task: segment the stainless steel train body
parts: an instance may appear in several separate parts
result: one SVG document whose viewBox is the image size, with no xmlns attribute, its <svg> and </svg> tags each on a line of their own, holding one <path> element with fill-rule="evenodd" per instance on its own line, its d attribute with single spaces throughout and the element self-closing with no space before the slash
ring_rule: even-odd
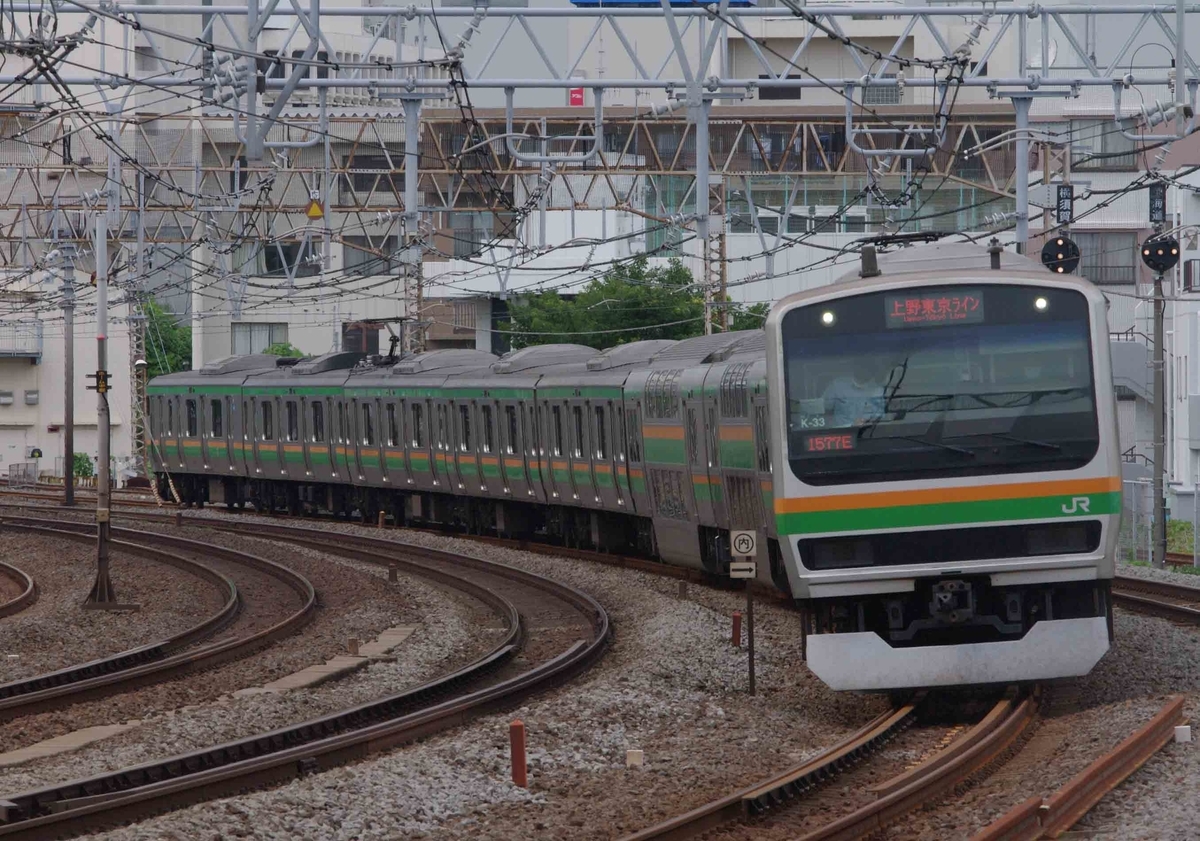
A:
<svg viewBox="0 0 1200 841">
<path fill-rule="evenodd" d="M 148 387 L 153 459 L 162 480 L 168 471 L 187 502 L 387 515 L 396 523 L 426 523 L 644 555 L 717 573 L 728 570 L 730 530 L 758 530 L 760 579 L 794 595 L 811 618 L 810 667 L 834 688 L 871 689 L 1032 679 L 1086 673 L 1106 650 L 1120 483 L 1103 297 L 1086 282 L 1052 275 L 1026 259 L 1004 254 L 998 271 L 985 250 L 967 245 L 907 249 L 881 260 L 883 274 L 792 296 L 776 304 L 765 330 L 626 344 L 602 352 L 576 345 L 535 346 L 499 357 L 472 350 L 437 350 L 386 364 L 344 352 L 298 362 L 262 356 L 226 359 L 198 371 L 158 377 Z M 885 372 L 872 417 L 849 417 L 847 407 L 862 395 L 854 370 L 865 355 Z M 942 300 L 967 312 L 939 314 Z"/>
</svg>

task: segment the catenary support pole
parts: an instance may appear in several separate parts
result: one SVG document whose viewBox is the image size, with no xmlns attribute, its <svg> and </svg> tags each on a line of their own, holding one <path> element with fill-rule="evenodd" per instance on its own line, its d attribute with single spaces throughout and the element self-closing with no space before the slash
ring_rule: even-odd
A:
<svg viewBox="0 0 1200 841">
<path fill-rule="evenodd" d="M 697 247 L 700 255 L 699 266 L 701 282 L 703 286 L 704 312 L 704 334 L 712 334 L 712 311 L 715 290 L 711 273 L 711 260 L 709 236 L 709 195 L 710 177 L 708 151 L 709 145 L 709 117 L 712 100 L 702 97 L 698 106 L 694 109 L 696 162 L 695 169 L 695 211 Z"/>
<path fill-rule="evenodd" d="M 419 351 L 424 345 L 424 332 L 420 327 L 422 299 L 422 251 L 420 245 L 419 176 L 420 151 L 419 146 L 422 99 L 418 97 L 405 97 L 402 101 L 405 115 L 404 208 L 403 224 L 406 249 L 403 267 L 404 315 L 408 322 L 402 323 L 409 347 L 401 347 L 402 353 Z"/>
<path fill-rule="evenodd" d="M 1015 180 L 1016 242 L 1018 253 L 1026 254 L 1028 238 L 1028 221 L 1029 141 L 1029 114 L 1032 97 L 1013 94 L 1012 98 L 1015 114 L 1016 139 L 1015 144 Z"/>
<path fill-rule="evenodd" d="M 1157 272 L 1154 277 L 1153 296 L 1153 401 L 1153 511 L 1152 517 L 1153 539 L 1153 549 L 1152 566 L 1164 569 L 1167 540 L 1164 488 L 1165 468 L 1165 421 L 1164 326 L 1165 301 L 1163 291 L 1163 275 Z"/>
<path fill-rule="evenodd" d="M 63 287 L 64 343 L 64 430 L 63 441 L 64 463 L 64 506 L 73 507 L 75 503 L 74 472 L 74 316 L 75 305 L 73 252 L 69 257 L 64 249 Z"/>
<path fill-rule="evenodd" d="M 103 210 L 96 215 L 95 246 L 97 293 L 97 370 L 96 374 L 98 457 L 97 498 L 97 569 L 95 581 L 87 599 L 87 604 L 108 605 L 116 601 L 109 574 L 110 508 L 110 418 L 107 389 L 108 276 L 107 245 L 108 212 Z"/>
</svg>

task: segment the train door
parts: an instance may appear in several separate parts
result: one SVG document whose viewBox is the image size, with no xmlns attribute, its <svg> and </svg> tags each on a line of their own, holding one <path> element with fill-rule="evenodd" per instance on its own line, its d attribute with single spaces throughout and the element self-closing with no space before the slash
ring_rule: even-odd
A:
<svg viewBox="0 0 1200 841">
<path fill-rule="evenodd" d="M 562 502 L 573 501 L 576 496 L 570 475 L 568 418 L 566 405 L 563 401 L 555 400 L 545 402 L 546 429 L 548 438 L 547 445 L 549 452 L 547 462 L 547 486 L 552 489 L 553 498 Z"/>
<path fill-rule="evenodd" d="M 478 456 L 479 484 L 481 492 L 488 493 L 502 494 L 506 484 L 501 473 L 501 464 L 502 454 L 498 439 L 499 434 L 496 421 L 497 403 L 486 399 L 479 402 L 479 417 Z"/>
<path fill-rule="evenodd" d="M 626 455 L 626 469 L 628 485 L 635 513 L 649 515 L 651 508 L 646 482 L 642 434 L 642 408 L 641 400 L 624 404 L 624 431 Z"/>
<path fill-rule="evenodd" d="M 308 398 L 302 396 L 298 401 L 298 409 L 300 416 L 300 427 L 301 459 L 306 479 L 314 476 L 311 441 L 312 437 L 311 426 L 312 406 L 319 403 L 320 398 L 316 398 L 310 402 Z"/>
<path fill-rule="evenodd" d="M 185 468 L 182 440 L 182 420 L 180 416 L 179 395 L 168 395 L 167 400 L 167 427 L 170 438 L 170 445 L 171 457 L 178 468 Z"/>
<path fill-rule="evenodd" d="M 224 399 L 218 397 L 203 400 L 202 404 L 203 442 L 205 449 L 205 461 L 210 470 L 221 473 L 228 473 L 228 447 L 225 438 L 226 432 Z"/>
<path fill-rule="evenodd" d="M 592 460 L 588 435 L 588 425 L 585 413 L 589 404 L 585 400 L 578 400 L 568 404 L 570 415 L 570 432 L 571 446 L 569 454 L 570 462 L 570 471 L 575 499 L 589 507 L 594 507 L 598 501 L 592 471 Z"/>
<path fill-rule="evenodd" d="M 520 404 L 519 410 L 524 421 L 523 425 L 526 446 L 525 469 L 530 482 L 529 495 L 541 503 L 547 500 L 549 491 L 545 464 L 546 454 L 545 448 L 546 434 L 535 399 L 531 397 Z"/>
<path fill-rule="evenodd" d="M 437 415 L 436 424 L 437 445 L 438 449 L 434 465 L 435 485 L 445 486 L 446 492 L 452 493 L 454 489 L 452 460 L 453 456 L 451 447 L 453 434 L 452 424 L 453 420 L 450 413 L 450 407 L 446 399 L 437 399 L 435 406 Z"/>
<path fill-rule="evenodd" d="M 476 434 L 472 401 L 462 400 L 453 402 L 450 406 L 457 435 L 453 452 L 452 469 L 454 473 L 452 480 L 458 490 L 466 490 L 469 483 L 471 492 L 476 490 L 477 469 L 475 457 L 475 440 Z"/>
<path fill-rule="evenodd" d="M 709 480 L 705 430 L 703 426 L 705 409 L 702 398 L 698 395 L 684 399 L 684 436 L 686 448 L 686 466 L 685 470 L 695 503 L 695 509 L 699 522 L 705 524 L 713 524 L 712 487 Z"/>
<path fill-rule="evenodd" d="M 720 430 L 718 411 L 718 400 L 716 392 L 706 390 L 702 399 L 704 447 L 710 500 L 714 525 L 726 526 L 728 522 L 727 503 L 721 478 L 721 472 L 719 438 Z"/>
<path fill-rule="evenodd" d="M 385 482 L 390 485 L 406 474 L 402 445 L 403 445 L 402 417 L 397 399 L 387 398 L 380 403 L 382 411 L 381 420 L 382 429 L 381 438 L 381 469 Z"/>
<path fill-rule="evenodd" d="M 300 406 L 297 398 L 282 398 L 281 403 L 280 436 L 281 440 L 281 472 L 286 473 L 291 479 L 299 478 L 298 472 L 304 463 L 303 444 L 300 433 Z"/>
<path fill-rule="evenodd" d="M 593 465 L 593 474 L 597 495 L 605 508 L 614 509 L 621 505 L 622 492 L 619 484 L 618 439 L 612 400 L 596 400 L 591 403 L 590 410 L 592 425 L 591 434 Z"/>
</svg>

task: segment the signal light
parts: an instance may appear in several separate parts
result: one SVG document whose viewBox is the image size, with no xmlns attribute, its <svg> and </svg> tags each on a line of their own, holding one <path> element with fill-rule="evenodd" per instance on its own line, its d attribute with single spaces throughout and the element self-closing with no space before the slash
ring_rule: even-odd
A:
<svg viewBox="0 0 1200 841">
<path fill-rule="evenodd" d="M 1067 237 L 1057 237 L 1053 240 L 1047 241 L 1041 252 L 1041 262 L 1051 271 L 1057 273 L 1073 273 L 1080 263 L 1080 252 L 1077 245 Z"/>
<path fill-rule="evenodd" d="M 1165 236 L 1153 237 L 1145 242 L 1142 247 L 1142 259 L 1145 265 L 1158 274 L 1163 274 L 1175 266 L 1179 262 L 1180 248 L 1178 242 L 1173 236 Z"/>
</svg>

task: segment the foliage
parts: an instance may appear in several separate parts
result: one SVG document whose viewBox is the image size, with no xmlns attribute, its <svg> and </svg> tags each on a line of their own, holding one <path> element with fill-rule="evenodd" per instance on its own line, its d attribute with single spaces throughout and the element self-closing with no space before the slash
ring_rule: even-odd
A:
<svg viewBox="0 0 1200 841">
<path fill-rule="evenodd" d="M 94 472 L 92 461 L 86 453 L 76 452 L 73 455 L 73 476 L 87 478 L 93 476 Z"/>
<path fill-rule="evenodd" d="M 147 375 L 149 379 L 168 373 L 190 370 L 192 356 L 192 333 L 190 324 L 181 321 L 151 298 L 145 302 L 143 308 L 146 318 L 146 347 Z"/>
<path fill-rule="evenodd" d="M 1168 520 L 1168 551 L 1172 552 L 1191 553 L 1193 549 L 1193 527 L 1190 518 L 1186 520 Z"/>
<path fill-rule="evenodd" d="M 262 352 L 266 354 L 281 357 L 297 358 L 305 356 L 302 352 L 289 343 L 273 343 Z"/>
<path fill-rule="evenodd" d="M 703 333 L 704 302 L 702 292 L 695 284 L 691 273 L 679 259 L 673 259 L 665 266 L 651 266 L 644 255 L 630 262 L 616 265 L 603 276 L 592 280 L 574 298 L 565 298 L 553 289 L 513 300 L 510 305 L 509 322 L 499 326 L 509 336 L 514 349 L 538 344 L 571 343 L 586 345 L 601 349 L 628 342 L 655 339 L 686 339 Z M 747 310 L 739 306 L 731 306 L 731 330 L 761 328 L 768 304 L 757 304 Z"/>
</svg>

